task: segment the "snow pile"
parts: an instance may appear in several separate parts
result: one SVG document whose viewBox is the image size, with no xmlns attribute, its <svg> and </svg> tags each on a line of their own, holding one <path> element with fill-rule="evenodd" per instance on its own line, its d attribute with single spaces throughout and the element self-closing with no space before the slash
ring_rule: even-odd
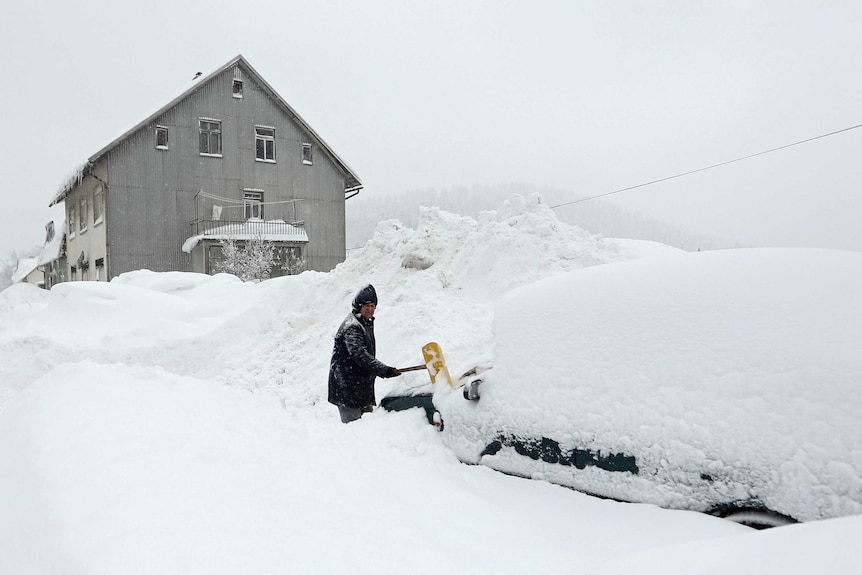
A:
<svg viewBox="0 0 862 575">
<path fill-rule="evenodd" d="M 500 434 L 556 439 L 566 451 L 576 448 L 636 455 L 639 475 L 539 464 L 548 477 L 593 493 L 662 505 L 706 510 L 721 504 L 759 499 L 770 508 L 804 521 L 862 513 L 862 396 L 855 392 L 862 375 L 858 343 L 862 338 L 862 253 L 788 248 L 702 252 L 597 267 L 536 282 L 510 292 L 496 306 L 496 367 L 485 375 L 479 404 L 446 397 L 446 438 L 464 459 L 476 460 L 487 444 Z M 528 475 L 537 469 L 535 462 L 510 452 L 497 455 L 496 467 Z"/>
<path fill-rule="evenodd" d="M 729 523 L 697 514 L 671 514 L 652 507 L 632 507 L 595 499 L 544 483 L 517 480 L 480 467 L 464 467 L 440 444 L 437 432 L 412 413 L 373 413 L 356 425 L 342 426 L 329 411 L 285 409 L 268 394 L 252 393 L 154 367 L 101 364 L 86 360 L 62 365 L 26 389 L 0 417 L 0 556 L 3 573 L 191 573 L 195 574 L 282 573 L 286 567 L 301 573 L 343 573 L 347 564 L 356 573 L 523 572 L 557 572 L 563 566 L 588 566 L 596 557 L 748 531 Z"/>
<path fill-rule="evenodd" d="M 424 208 L 416 231 L 405 228 L 396 219 L 379 225 L 373 238 L 365 245 L 361 265 L 393 256 L 404 268 L 422 270 L 432 269 L 441 286 L 481 293 L 494 299 L 511 288 L 549 275 L 599 264 L 636 258 L 657 253 L 683 253 L 675 248 L 647 241 L 609 239 L 593 235 L 579 227 L 563 224 L 537 194 L 529 198 L 514 196 L 497 211 L 482 212 L 477 220 L 444 212 L 435 208 Z"/>
<path fill-rule="evenodd" d="M 858 571 L 860 563 L 856 549 L 862 517 L 853 517 L 813 522 L 748 534 L 663 546 L 602 560 L 588 570 L 595 575 L 627 575 L 632 573 L 670 575 L 749 573 L 763 573 L 779 575 L 808 575 L 814 573 L 837 573 Z"/>
<path fill-rule="evenodd" d="M 379 357 L 391 365 L 414 365 L 422 362 L 420 347 L 429 340 L 438 340 L 449 355 L 454 371 L 492 353 L 491 327 L 495 300 L 511 287 L 568 270 L 662 252 L 683 253 L 660 244 L 595 237 L 578 228 L 562 224 L 538 196 L 527 199 L 515 196 L 498 211 L 483 214 L 479 221 L 429 208 L 423 209 L 420 224 L 414 231 L 395 221 L 384 222 L 362 252 L 328 274 L 310 272 L 248 285 L 227 274 L 212 276 L 176 272 L 158 274 L 144 270 L 124 274 L 109 283 L 73 282 L 58 285 L 47 295 L 31 289 L 34 299 L 43 299 L 39 311 L 19 306 L 20 290 L 0 292 L 0 314 L 7 308 L 10 321 L 0 315 L 0 386 L 20 390 L 58 365 L 76 358 L 89 358 L 99 362 L 158 366 L 178 374 L 205 377 L 239 387 L 265 390 L 279 395 L 281 401 L 301 408 L 325 403 L 325 388 L 332 338 L 358 287 L 373 282 L 380 296 L 378 341 Z M 417 372 L 382 384 L 379 397 L 389 385 L 422 385 L 428 378 Z"/>
<path fill-rule="evenodd" d="M 377 314 L 378 358 L 395 366 L 421 363 L 420 347 L 430 339 L 441 342 L 453 373 L 493 354 L 493 308 L 508 289 L 577 269 L 644 256 L 685 254 L 656 244 L 602 238 L 560 223 L 538 199 L 513 198 L 505 207 L 474 220 L 427 208 L 415 230 L 393 221 L 383 223 L 363 251 L 328 274 L 309 272 L 258 283 L 244 283 L 231 276 L 137 271 L 105 283 L 80 282 L 57 285 L 49 293 L 31 286 L 14 286 L 0 293 L 0 569 L 12 573 L 277 573 L 286 569 L 315 573 L 559 572 L 572 570 L 597 573 L 613 568 L 606 560 L 657 550 L 656 565 L 641 564 L 641 573 L 662 572 L 661 550 L 701 542 L 724 551 L 729 541 L 752 536 L 748 529 L 706 516 L 596 499 L 546 483 L 520 480 L 478 466 L 462 466 L 420 412 L 388 413 L 379 410 L 348 426 L 340 425 L 336 409 L 324 401 L 331 340 L 357 289 L 371 281 L 381 298 Z M 379 384 L 378 398 L 391 386 L 423 386 L 428 377 L 415 372 Z M 839 528 L 861 534 L 862 522 L 850 521 Z M 789 558 L 812 549 L 800 546 L 783 550 Z"/>
</svg>

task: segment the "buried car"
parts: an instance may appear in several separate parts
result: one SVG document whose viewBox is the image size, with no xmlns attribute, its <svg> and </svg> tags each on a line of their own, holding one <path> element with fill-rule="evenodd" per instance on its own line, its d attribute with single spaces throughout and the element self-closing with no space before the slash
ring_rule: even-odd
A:
<svg viewBox="0 0 862 575">
<path fill-rule="evenodd" d="M 766 248 L 691 253 L 596 266 L 537 281 L 508 292 L 495 306 L 494 361 L 469 372 L 451 387 L 437 383 L 432 393 L 383 399 L 388 410 L 420 405 L 441 425 L 441 437 L 463 462 L 487 465 L 502 472 L 545 480 L 605 498 L 712 513 L 754 526 L 772 526 L 862 513 L 862 352 L 862 254 L 835 250 Z"/>
</svg>

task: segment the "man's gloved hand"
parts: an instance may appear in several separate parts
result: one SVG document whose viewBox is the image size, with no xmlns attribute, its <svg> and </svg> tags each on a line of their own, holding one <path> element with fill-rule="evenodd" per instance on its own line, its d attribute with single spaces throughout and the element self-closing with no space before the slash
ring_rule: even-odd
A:
<svg viewBox="0 0 862 575">
<path fill-rule="evenodd" d="M 396 368 L 393 367 L 389 369 L 389 370 L 385 375 L 386 378 L 390 378 L 400 376 L 402 372 Z"/>
</svg>

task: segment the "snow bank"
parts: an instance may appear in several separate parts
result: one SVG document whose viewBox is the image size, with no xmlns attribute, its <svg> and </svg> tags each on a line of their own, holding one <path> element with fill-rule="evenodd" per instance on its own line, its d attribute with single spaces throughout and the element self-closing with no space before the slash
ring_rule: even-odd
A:
<svg viewBox="0 0 862 575">
<path fill-rule="evenodd" d="M 172 374 L 160 368 L 83 361 L 60 366 L 27 388 L 0 418 L 0 550 L 4 573 L 199 573 L 208 575 L 282 572 L 286 567 L 301 573 L 343 573 L 346 565 L 356 573 L 522 572 L 527 569 L 553 573 L 563 565 L 584 565 L 597 555 L 738 532 L 739 528 L 711 518 L 677 516 L 663 529 L 644 534 L 644 527 L 663 516 L 657 508 L 626 508 L 612 502 L 595 500 L 546 484 L 521 482 L 486 469 L 464 467 L 440 444 L 437 431 L 410 414 L 375 413 L 350 426 L 341 425 L 335 416 L 319 420 L 314 409 L 287 410 L 267 394 L 254 394 L 206 380 Z"/>
<path fill-rule="evenodd" d="M 639 573 L 660 573 L 664 575 L 723 575 L 729 573 L 770 573 L 774 574 L 851 573 L 859 570 L 860 560 L 854 550 L 862 529 L 862 517 L 857 516 L 789 526 L 756 533 L 748 533 L 708 540 L 662 546 L 614 558 L 603 559 L 587 570 L 594 575 L 605 575 Z"/>
<path fill-rule="evenodd" d="M 377 313 L 378 358 L 394 366 L 421 363 L 420 347 L 429 340 L 440 341 L 454 374 L 493 354 L 494 305 L 510 288 L 591 266 L 641 257 L 679 257 L 683 253 L 657 244 L 602 238 L 560 223 L 539 198 L 514 198 L 498 211 L 470 219 L 427 208 L 415 230 L 389 220 L 361 252 L 328 274 L 312 272 L 249 284 L 226 275 L 132 272 L 105 284 L 79 282 L 56 286 L 50 292 L 16 285 L 0 293 L 0 568 L 15 573 L 274 573 L 289 567 L 299 572 L 342 573 L 349 566 L 360 573 L 521 572 L 597 571 L 595 562 L 673 544 L 747 533 L 744 528 L 706 516 L 596 499 L 543 482 L 522 481 L 481 467 L 461 465 L 420 413 L 373 413 L 346 427 L 340 424 L 336 410 L 324 400 L 332 338 L 357 289 L 368 282 L 376 285 L 380 301 Z M 378 397 L 394 386 L 423 386 L 428 377 L 415 371 L 378 384 Z"/>
</svg>

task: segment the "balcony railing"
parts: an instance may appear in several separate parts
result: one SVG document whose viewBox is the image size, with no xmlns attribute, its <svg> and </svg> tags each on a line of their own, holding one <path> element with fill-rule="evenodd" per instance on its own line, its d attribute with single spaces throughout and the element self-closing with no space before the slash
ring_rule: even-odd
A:
<svg viewBox="0 0 862 575">
<path fill-rule="evenodd" d="M 280 220 L 273 220 L 267 221 L 253 218 L 248 220 L 239 221 L 209 220 L 200 219 L 191 222 L 192 236 L 202 236 L 213 239 L 227 239 L 246 240 L 258 237 L 272 241 L 290 241 L 307 242 L 308 239 L 303 221 L 293 222 L 287 222 Z"/>
</svg>

